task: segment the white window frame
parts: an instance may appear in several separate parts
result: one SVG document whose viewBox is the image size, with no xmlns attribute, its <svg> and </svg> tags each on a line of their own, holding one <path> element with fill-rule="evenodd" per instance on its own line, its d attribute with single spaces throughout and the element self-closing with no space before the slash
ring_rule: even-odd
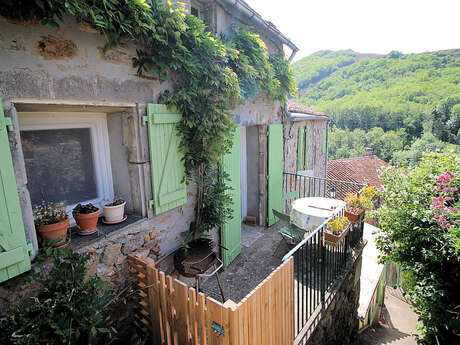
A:
<svg viewBox="0 0 460 345">
<path fill-rule="evenodd" d="M 105 200 L 112 200 L 114 196 L 110 154 L 110 149 L 106 113 L 86 112 L 69 112 L 20 112 L 18 118 L 20 131 L 35 130 L 57 129 L 90 128 L 91 141 L 93 152 L 93 161 L 95 172 L 98 198 L 80 201 L 80 203 L 92 203 L 100 208 L 102 214 L 102 202 Z M 73 224 L 72 210 L 77 204 L 67 205 L 67 211 Z"/>
</svg>

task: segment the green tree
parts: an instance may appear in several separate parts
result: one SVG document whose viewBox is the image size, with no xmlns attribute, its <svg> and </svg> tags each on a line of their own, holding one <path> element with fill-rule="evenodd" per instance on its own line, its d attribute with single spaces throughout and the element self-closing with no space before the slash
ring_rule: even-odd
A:
<svg viewBox="0 0 460 345">
<path fill-rule="evenodd" d="M 371 128 L 368 132 L 361 129 L 356 129 L 352 131 L 348 129 L 341 129 L 333 126 L 329 136 L 328 149 L 330 159 L 336 159 L 363 156 L 365 152 L 365 147 L 371 147 L 373 150 L 375 155 L 389 162 L 394 151 L 401 150 L 405 147 L 407 136 L 403 128 L 397 131 L 389 131 L 385 132 L 382 128 L 378 127 Z"/>
<path fill-rule="evenodd" d="M 459 315 L 460 297 L 457 290 L 460 285 L 459 215 L 458 210 L 460 206 L 460 155 L 450 152 L 424 154 L 418 166 L 411 168 L 395 168 L 386 170 L 383 174 L 384 188 L 379 194 L 386 203 L 371 215 L 378 218 L 381 231 L 377 239 L 377 246 L 381 252 L 381 261 L 397 263 L 407 274 L 407 295 L 413 301 L 421 323 L 422 337 L 418 340 L 418 344 L 458 344 L 460 340 L 460 319 Z"/>
<path fill-rule="evenodd" d="M 409 148 L 405 150 L 400 150 L 394 151 L 391 161 L 392 164 L 398 166 L 413 166 L 417 164 L 420 160 L 425 152 L 445 151 L 449 146 L 438 139 L 430 132 L 425 132 L 421 138 L 415 140 Z"/>
<path fill-rule="evenodd" d="M 460 144 L 460 138 L 459 134 L 460 126 L 460 94 L 451 96 L 444 100 L 439 106 L 435 108 L 432 114 L 433 118 L 433 134 L 438 138 L 443 141 L 456 144 Z"/>
</svg>

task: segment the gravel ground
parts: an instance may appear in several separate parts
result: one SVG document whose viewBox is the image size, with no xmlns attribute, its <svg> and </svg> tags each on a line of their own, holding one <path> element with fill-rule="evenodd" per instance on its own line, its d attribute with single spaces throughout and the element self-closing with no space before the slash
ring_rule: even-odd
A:
<svg viewBox="0 0 460 345">
<path fill-rule="evenodd" d="M 269 228 L 257 227 L 250 227 L 243 224 L 242 235 L 242 249 L 241 253 L 230 265 L 227 269 L 219 273 L 226 300 L 230 299 L 236 303 L 238 303 L 276 268 L 281 264 L 281 258 L 287 253 L 289 249 L 277 230 L 286 224 L 280 222 Z M 216 278 L 215 276 L 201 282 L 201 291 L 218 301 L 222 301 Z"/>
</svg>

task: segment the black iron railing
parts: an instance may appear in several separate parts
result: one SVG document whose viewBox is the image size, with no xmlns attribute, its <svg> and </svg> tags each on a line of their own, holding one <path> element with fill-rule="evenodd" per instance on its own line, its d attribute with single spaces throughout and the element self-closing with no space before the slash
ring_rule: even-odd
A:
<svg viewBox="0 0 460 345">
<path fill-rule="evenodd" d="M 293 173 L 283 172 L 283 189 L 284 203 L 285 210 L 289 209 L 292 201 L 297 198 L 310 197 L 325 197 L 343 200 L 347 193 L 358 193 L 367 185 L 358 183 L 324 178 L 301 175 Z"/>
<path fill-rule="evenodd" d="M 353 226 L 349 227 L 348 233 L 335 243 L 327 241 L 325 235 L 327 219 L 288 253 L 284 257 L 283 262 L 293 255 L 294 259 L 294 328 L 296 337 L 305 336 L 305 329 L 311 327 L 311 321 L 325 305 L 326 296 L 330 291 L 344 271 L 353 248 L 357 246 L 362 240 L 364 223 L 362 219 Z M 326 197 L 333 197 L 334 191 L 336 199 L 343 199 L 346 193 L 359 193 L 365 186 L 361 184 L 347 182 L 314 177 L 310 177 L 287 173 L 284 173 L 284 190 L 285 196 L 292 196 L 285 205 L 288 209 L 291 201 L 298 198 L 319 196 Z"/>
</svg>

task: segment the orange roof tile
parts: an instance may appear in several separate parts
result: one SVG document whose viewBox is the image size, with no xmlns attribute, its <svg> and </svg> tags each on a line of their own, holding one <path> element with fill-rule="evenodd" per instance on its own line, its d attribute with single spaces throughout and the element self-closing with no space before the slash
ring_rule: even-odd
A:
<svg viewBox="0 0 460 345">
<path fill-rule="evenodd" d="M 308 107 L 298 103 L 292 101 L 288 101 L 287 104 L 287 108 L 289 112 L 305 114 L 319 116 L 323 116 L 327 119 L 329 117 L 325 114 L 321 112 L 312 109 Z"/>
<path fill-rule="evenodd" d="M 379 171 L 391 165 L 374 155 L 370 155 L 368 156 L 351 158 L 328 161 L 327 170 L 327 177 L 331 179 L 361 183 L 364 183 L 378 188 L 382 186 L 383 182 L 379 175 Z"/>
</svg>

